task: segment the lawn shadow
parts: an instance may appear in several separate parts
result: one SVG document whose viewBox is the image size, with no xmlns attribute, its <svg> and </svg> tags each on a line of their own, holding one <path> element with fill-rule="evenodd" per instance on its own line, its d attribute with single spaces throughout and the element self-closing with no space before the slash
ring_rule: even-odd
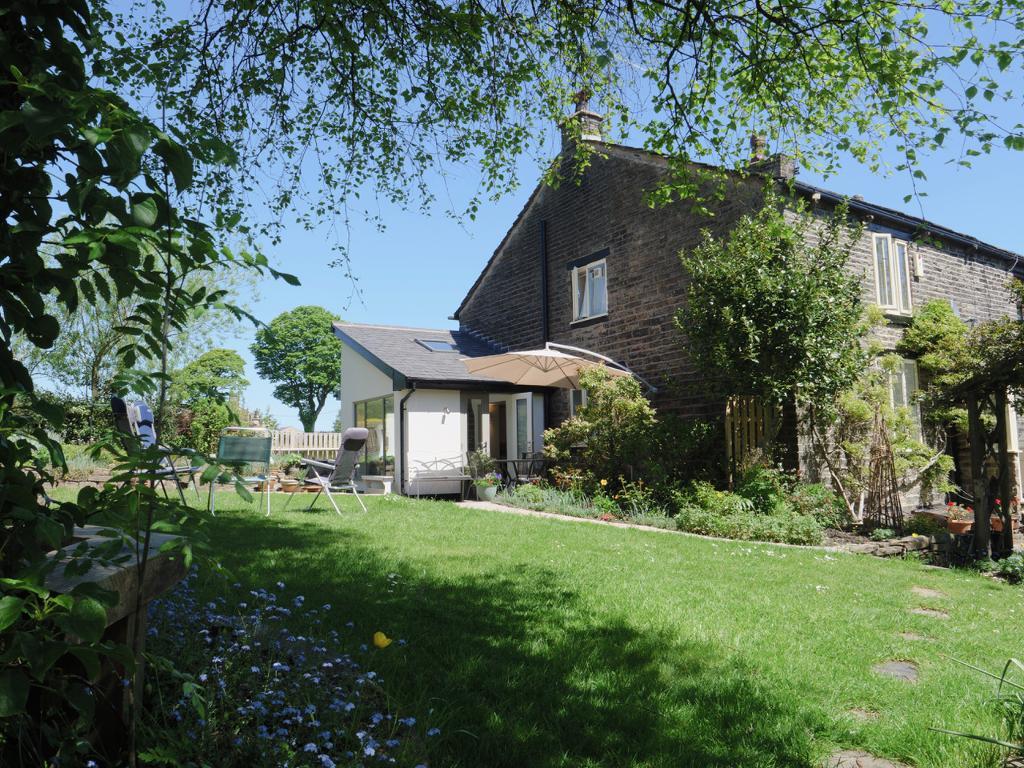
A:
<svg viewBox="0 0 1024 768">
<path fill-rule="evenodd" d="M 779 699 L 770 684 L 723 647 L 679 641 L 664 630 L 596 614 L 576 589 L 545 568 L 523 566 L 512 573 L 497 571 L 454 576 L 420 561 L 396 562 L 385 558 L 358 530 L 330 531 L 329 541 L 322 528 L 254 517 L 224 516 L 213 527 L 213 540 L 226 564 L 247 588 L 281 580 L 311 601 L 332 603 L 339 622 L 355 621 L 358 644 L 378 628 L 408 642 L 379 652 L 372 660 L 397 711 L 441 725 L 444 734 L 431 746 L 431 766 L 749 766 L 812 766 L 812 732 L 824 728 L 817 715 L 791 699 Z"/>
</svg>

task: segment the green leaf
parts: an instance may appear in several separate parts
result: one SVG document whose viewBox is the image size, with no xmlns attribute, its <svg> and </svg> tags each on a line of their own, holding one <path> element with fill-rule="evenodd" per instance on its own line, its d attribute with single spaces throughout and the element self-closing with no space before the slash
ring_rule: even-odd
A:
<svg viewBox="0 0 1024 768">
<path fill-rule="evenodd" d="M 106 608 L 97 600 L 89 597 L 85 597 L 75 601 L 70 613 L 56 618 L 56 623 L 66 632 L 86 642 L 97 642 L 101 637 L 106 627 Z"/>
<path fill-rule="evenodd" d="M 141 155 L 145 153 L 149 146 L 151 139 L 149 133 L 145 129 L 140 126 L 135 126 L 124 131 L 124 136 L 125 142 L 136 155 Z"/>
<path fill-rule="evenodd" d="M 17 620 L 21 613 L 24 603 L 24 599 L 12 596 L 7 596 L 0 600 L 0 631 L 7 629 Z"/>
<path fill-rule="evenodd" d="M 132 204 L 131 209 L 131 214 L 135 223 L 141 226 L 148 227 L 152 227 L 156 222 L 158 214 L 158 209 L 157 204 L 154 198 L 149 197 Z"/>
<path fill-rule="evenodd" d="M 0 671 L 0 717 L 9 717 L 23 712 L 27 701 L 29 690 L 29 679 L 21 669 L 13 668 Z"/>
<path fill-rule="evenodd" d="M 68 652 L 77 658 L 82 664 L 85 669 L 86 677 L 90 680 L 95 680 L 99 677 L 101 670 L 99 655 L 95 649 L 82 646 L 72 646 Z"/>
<path fill-rule="evenodd" d="M 107 142 L 113 137 L 114 132 L 108 128 L 96 127 L 88 127 L 82 130 L 83 135 L 90 144 L 94 146 Z"/>
<path fill-rule="evenodd" d="M 174 179 L 177 190 L 182 191 L 191 186 L 193 175 L 193 166 L 192 159 L 182 146 L 165 138 L 158 142 L 154 149 L 155 153 L 163 159 Z"/>
</svg>

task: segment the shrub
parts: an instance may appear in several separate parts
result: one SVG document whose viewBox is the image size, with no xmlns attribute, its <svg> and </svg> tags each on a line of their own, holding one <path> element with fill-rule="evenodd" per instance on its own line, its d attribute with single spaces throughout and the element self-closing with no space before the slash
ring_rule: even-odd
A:
<svg viewBox="0 0 1024 768">
<path fill-rule="evenodd" d="M 470 475 L 474 478 L 480 478 L 494 470 L 496 465 L 494 459 L 483 449 L 472 451 L 467 454 L 467 464 Z"/>
<path fill-rule="evenodd" d="M 1011 583 L 1020 583 L 1024 577 L 1024 557 L 1019 553 L 1015 553 L 994 563 L 993 573 L 997 576 Z"/>
<path fill-rule="evenodd" d="M 822 528 L 812 517 L 794 514 L 790 511 L 775 515 L 766 515 L 749 512 L 743 512 L 722 514 L 690 504 L 683 504 L 678 509 L 675 520 L 678 530 L 725 538 L 807 545 L 820 543 L 822 539 Z"/>
<path fill-rule="evenodd" d="M 218 439 L 222 430 L 236 421 L 233 416 L 228 406 L 211 400 L 198 401 L 192 408 L 192 417 L 189 427 L 189 436 L 195 449 L 203 453 L 216 454 Z"/>
<path fill-rule="evenodd" d="M 788 496 L 788 500 L 797 514 L 814 517 L 824 528 L 843 528 L 849 526 L 852 522 L 849 512 L 843 500 L 828 487 L 819 483 L 807 484 L 797 483 Z"/>
<path fill-rule="evenodd" d="M 780 498 L 784 497 L 788 491 L 790 481 L 780 469 L 755 464 L 743 470 L 736 485 L 736 493 L 748 499 L 753 503 L 755 510 L 763 514 L 770 514 Z"/>
<path fill-rule="evenodd" d="M 288 453 L 272 456 L 272 464 L 276 470 L 287 473 L 291 473 L 295 469 L 301 466 L 303 455 L 296 453 Z"/>
<path fill-rule="evenodd" d="M 639 477 L 651 450 L 651 434 L 656 423 L 655 412 L 644 394 L 640 383 L 631 376 L 612 376 L 602 367 L 596 366 L 580 372 L 579 385 L 588 392 L 587 403 L 578 410 L 576 416 L 544 432 L 545 453 L 559 470 L 575 468 L 581 471 L 585 489 L 592 492 L 596 490 L 596 482 L 602 478 L 613 482 L 622 475 L 631 480 Z"/>
<path fill-rule="evenodd" d="M 622 480 L 620 491 L 615 495 L 615 499 L 623 515 L 629 518 L 634 518 L 644 515 L 665 515 L 655 497 L 654 489 L 642 481 L 632 482 Z"/>
<path fill-rule="evenodd" d="M 652 489 L 660 503 L 670 503 L 672 487 L 684 481 L 700 480 L 720 484 L 725 482 L 725 464 L 721 444 L 723 429 L 721 422 L 685 419 L 673 414 L 658 418 L 650 434 L 649 454 L 642 468 L 641 476 Z"/>
<path fill-rule="evenodd" d="M 770 504 L 763 510 L 758 510 L 752 500 L 736 493 L 717 490 L 708 483 L 697 481 L 675 495 L 676 507 L 676 523 L 679 530 L 726 538 L 779 542 L 794 544 L 816 544 L 822 541 L 823 527 L 813 516 L 800 514 L 781 496 L 770 497 Z"/>
<path fill-rule="evenodd" d="M 890 540 L 896 536 L 896 532 L 892 529 L 879 527 L 871 531 L 869 538 L 873 541 L 877 541 L 877 542 Z"/>
<path fill-rule="evenodd" d="M 909 534 L 916 534 L 924 536 L 932 536 L 948 532 L 948 528 L 947 524 L 928 515 L 914 515 L 904 524 L 904 530 Z"/>
<path fill-rule="evenodd" d="M 66 463 L 66 470 L 61 473 L 62 479 L 83 481 L 93 478 L 99 473 L 108 469 L 110 465 L 103 458 L 89 451 L 86 446 L 72 445 L 65 445 L 61 447 L 64 452 Z"/>
</svg>

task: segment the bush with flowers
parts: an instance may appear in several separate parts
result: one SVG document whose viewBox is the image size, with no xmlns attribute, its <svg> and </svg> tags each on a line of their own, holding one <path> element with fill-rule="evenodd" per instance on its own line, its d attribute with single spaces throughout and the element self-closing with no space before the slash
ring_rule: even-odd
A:
<svg viewBox="0 0 1024 768">
<path fill-rule="evenodd" d="M 384 764 L 424 765 L 427 741 L 441 734 L 437 728 L 424 728 L 415 717 L 390 711 L 381 677 L 367 666 L 368 660 L 393 644 L 391 638 L 379 630 L 373 633 L 340 621 L 332 605 L 306 606 L 302 595 L 285 597 L 285 584 L 278 582 L 277 590 L 255 589 L 243 594 L 245 599 L 233 604 L 221 596 L 204 603 L 197 597 L 194 571 L 172 593 L 152 603 L 149 609 L 148 649 L 175 662 L 158 664 L 147 677 L 147 709 L 140 760 L 147 765 L 208 765 L 214 755 L 218 766 L 322 768 Z M 290 628 L 297 618 L 305 629 L 299 634 Z"/>
</svg>

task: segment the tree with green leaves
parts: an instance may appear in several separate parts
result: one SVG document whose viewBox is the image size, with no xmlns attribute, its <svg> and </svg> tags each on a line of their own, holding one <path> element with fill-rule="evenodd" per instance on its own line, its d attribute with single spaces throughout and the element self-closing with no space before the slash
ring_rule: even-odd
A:
<svg viewBox="0 0 1024 768">
<path fill-rule="evenodd" d="M 794 397 L 799 406 L 826 409 L 857 379 L 867 363 L 862 341 L 868 329 L 860 299 L 860 280 L 847 267 L 852 247 L 861 231 L 848 222 L 843 206 L 824 219 L 813 215 L 798 201 L 785 206 L 785 200 L 769 189 L 763 206 L 753 213 L 743 216 L 724 238 L 705 231 L 701 244 L 681 256 L 688 283 L 686 304 L 677 311 L 676 322 L 694 359 L 723 396 L 757 396 L 765 402 L 781 404 Z"/>
<path fill-rule="evenodd" d="M 208 400 L 221 404 L 226 404 L 230 401 L 239 399 L 249 382 L 244 375 L 245 362 L 237 352 L 227 349 L 212 349 L 200 356 L 172 375 L 172 397 L 185 406 L 191 406 L 200 401 Z"/>
<path fill-rule="evenodd" d="M 126 686 L 127 743 L 105 755 L 92 753 L 96 704 L 107 693 L 99 688 L 100 665 L 123 665 L 128 678 L 140 659 L 145 590 L 137 589 L 128 646 L 103 640 L 108 608 L 122 598 L 87 582 L 57 596 L 41 584 L 52 551 L 66 545 L 75 528 L 102 517 L 106 529 L 120 529 L 107 546 L 77 548 L 65 562 L 67 573 L 86 573 L 97 560 L 120 563 L 123 552 L 134 553 L 138 584 L 144 584 L 154 523 L 177 535 L 172 554 L 190 566 L 202 513 L 163 497 L 152 482 L 137 482 L 154 474 L 163 459 L 158 450 L 112 441 L 97 447 L 114 453 L 119 473 L 101 488 L 84 489 L 75 502 L 51 504 L 44 490 L 54 479 L 36 455 L 41 449 L 55 468 L 67 469 L 61 445 L 53 436 L 63 428 L 64 408 L 39 393 L 31 369 L 20 360 L 27 346 L 48 351 L 62 337 L 62 320 L 90 302 L 136 299 L 132 312 L 118 322 L 117 364 L 130 388 L 155 400 L 159 416 L 165 406 L 172 338 L 199 313 L 226 304 L 223 290 L 191 284 L 188 278 L 222 269 L 247 269 L 274 274 L 261 254 L 232 254 L 199 219 L 176 208 L 174 196 L 186 194 L 194 180 L 193 158 L 166 123 L 158 124 L 139 114 L 123 97 L 97 86 L 86 64 L 86 51 L 94 51 L 98 33 L 86 3 L 13 0 L 0 9 L 0 307 L 0 574 L 0 760 L 5 765 L 81 764 L 94 756 L 109 764 L 135 763 L 140 688 Z"/>
<path fill-rule="evenodd" d="M 97 51 L 97 73 L 119 92 L 145 94 L 161 87 L 165 95 L 160 104 L 183 129 L 183 137 L 202 157 L 232 156 L 232 168 L 211 167 L 203 176 L 204 202 L 219 207 L 227 221 L 242 216 L 253 233 L 276 235 L 285 210 L 310 225 L 360 213 L 379 222 L 374 196 L 402 206 L 434 204 L 437 176 L 458 163 L 481 169 L 480 192 L 452 205 L 455 213 L 473 216 L 483 200 L 517 188 L 521 156 L 530 152 L 540 168 L 550 168 L 551 130 L 583 88 L 616 136 L 640 136 L 647 148 L 665 154 L 672 170 L 655 199 L 677 199 L 697 192 L 693 159 L 741 169 L 748 162 L 747 137 L 764 132 L 774 149 L 795 156 L 802 166 L 830 175 L 846 160 L 902 171 L 916 185 L 923 156 L 938 152 L 963 165 L 994 148 L 1024 149 L 1017 84 L 1024 64 L 1023 0 L 926 3 L 919 0 L 829 0 L 824 3 L 750 0 L 514 3 L 490 0 L 472 3 L 412 2 L 408 0 L 299 0 L 284 7 L 274 0 L 253 0 L 242 7 L 224 0 L 200 0 L 183 16 L 163 3 L 139 2 L 107 15 L 106 46 Z M 259 201 L 260 211 L 248 209 L 240 191 Z M 582 165 L 593 148 L 575 145 Z M 258 216 L 267 200 L 277 216 Z M 260 178 L 274 178 L 274 188 L 258 188 Z M 570 122 L 565 128 L 578 137 L 580 126 Z"/>
<path fill-rule="evenodd" d="M 282 402 L 298 410 L 300 420 L 306 432 L 314 431 L 317 418 L 330 396 L 338 396 L 341 378 L 341 343 L 333 331 L 333 322 L 340 319 L 325 309 L 315 306 L 301 306 L 283 313 L 257 331 L 255 341 L 250 348 L 255 358 L 257 371 L 264 378 L 275 383 L 274 396 Z"/>
</svg>

